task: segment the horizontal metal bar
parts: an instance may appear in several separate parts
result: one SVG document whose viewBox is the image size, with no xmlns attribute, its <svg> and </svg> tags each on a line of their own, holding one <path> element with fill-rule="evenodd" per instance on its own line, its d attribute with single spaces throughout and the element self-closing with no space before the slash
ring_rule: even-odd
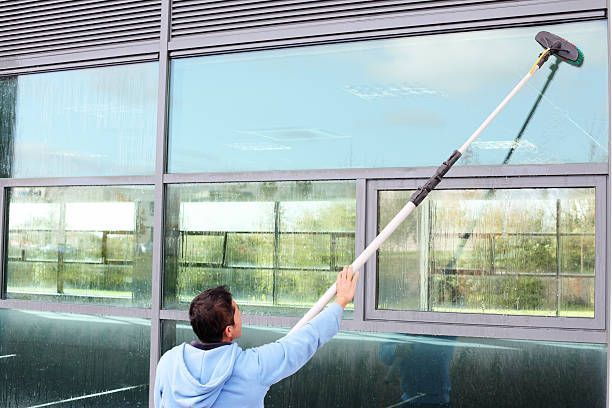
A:
<svg viewBox="0 0 612 408">
<path fill-rule="evenodd" d="M 333 170 L 303 170 L 269 171 L 236 172 L 164 174 L 164 183 L 170 184 L 181 183 L 224 182 L 240 181 L 238 182 L 320 180 L 349 180 L 362 178 L 373 179 L 415 179 L 428 178 L 436 168 L 432 167 L 404 168 L 339 169 Z M 606 175 L 609 167 L 604 163 L 593 163 L 591 164 L 563 164 L 523 165 L 491 166 L 457 166 L 450 170 L 445 178 L 479 178 L 502 177 L 574 175 Z"/>
<path fill-rule="evenodd" d="M 181 236 L 217 236 L 221 237 L 226 235 L 252 234 L 255 235 L 273 235 L 277 233 L 274 231 L 193 231 L 181 230 L 180 232 Z M 324 235 L 338 237 L 354 237 L 355 233 L 353 232 L 336 232 L 332 231 L 328 232 L 320 231 L 279 231 L 278 235 L 298 235 L 317 236 Z"/>
<path fill-rule="evenodd" d="M 155 176 L 105 176 L 95 177 L 91 177 L 77 177 L 55 178 L 28 178 L 20 179 L 16 178 L 4 179 L 0 179 L 0 187 L 37 187 L 92 186 L 137 185 L 155 185 Z"/>
<path fill-rule="evenodd" d="M 64 229 L 61 230 L 67 233 L 79 233 L 83 232 L 84 233 L 99 232 L 103 234 L 110 235 L 130 235 L 134 234 L 134 231 L 128 230 L 82 230 Z M 53 232 L 56 230 L 52 229 L 16 229 L 10 228 L 9 233 L 34 232 Z"/>
<path fill-rule="evenodd" d="M 19 54 L 28 54 L 62 50 L 74 50 L 87 47 L 120 43 L 124 43 L 132 41 L 141 41 L 155 39 L 158 35 L 158 28 L 154 26 L 147 28 L 143 28 L 135 32 L 114 31 L 106 34 L 87 36 L 83 38 L 79 36 L 70 37 L 58 40 L 57 39 L 46 42 L 36 42 L 30 45 L 26 44 L 17 44 L 9 46 L 3 46 L 0 52 L 0 55 L 9 56 Z"/>
<path fill-rule="evenodd" d="M 151 317 L 151 309 L 106 306 L 83 304 L 48 302 L 40 302 L 11 299 L 4 299 L 0 301 L 0 309 L 6 309 L 29 310 L 47 312 L 64 313 L 85 314 L 111 316 L 134 317 L 147 319 Z"/>
<path fill-rule="evenodd" d="M 330 273 L 337 273 L 341 268 L 335 269 L 310 267 L 312 268 L 302 267 L 279 266 L 277 267 L 267 265 L 265 266 L 257 266 L 235 265 L 228 264 L 222 265 L 221 263 L 203 262 L 197 262 L 181 261 L 177 265 L 184 267 L 211 268 L 209 269 L 217 268 L 221 269 L 244 270 L 269 271 L 317 272 Z"/>
<path fill-rule="evenodd" d="M 494 272 L 490 272 L 486 270 L 471 270 L 464 268 L 436 268 L 427 276 L 446 276 L 459 277 L 492 278 L 497 278 L 522 277 L 526 276 L 531 277 L 541 277 L 546 278 L 555 277 L 577 278 L 594 279 L 596 275 L 594 274 L 569 273 L 543 272 L 502 272 L 498 270 Z"/>
<path fill-rule="evenodd" d="M 44 56 L 15 56 L 8 58 L 0 59 L 0 75 L 12 75 L 38 73 L 51 71 L 110 66 L 125 64 L 150 62 L 158 60 L 159 41 L 145 41 L 147 42 L 134 43 L 131 47 L 124 44 L 112 47 L 102 47 L 92 50 L 75 53 L 48 54 Z"/>
<path fill-rule="evenodd" d="M 523 315 L 508 315 L 484 313 L 467 313 L 458 311 L 454 312 L 426 311 L 403 310 L 375 309 L 367 311 L 367 318 L 370 320 L 382 320 L 403 321 L 407 323 L 425 322 L 429 323 L 448 324 L 488 325 L 494 327 L 500 326 L 525 327 L 558 328 L 570 329 L 605 330 L 605 322 L 600 321 L 596 318 L 539 316 Z"/>
<path fill-rule="evenodd" d="M 63 265 L 78 265 L 101 266 L 130 266 L 134 265 L 134 260 L 118 260 L 108 259 L 104 261 L 89 261 L 67 260 L 62 261 Z M 33 259 L 25 258 L 27 259 L 12 257 L 8 257 L 9 262 L 19 263 L 23 263 L 50 264 L 58 264 L 58 259 L 49 260 L 51 259 Z"/>
<path fill-rule="evenodd" d="M 166 320 L 189 321 L 188 311 L 186 310 L 160 310 L 160 319 L 165 320 Z"/>
<path fill-rule="evenodd" d="M 346 331 L 365 332 L 398 333 L 439 336 L 450 336 L 528 340 L 577 342 L 578 343 L 607 343 L 607 332 L 600 330 L 576 330 L 534 327 L 530 328 L 510 326 L 506 327 L 495 327 L 483 325 L 436 324 L 421 322 L 415 322 L 407 323 L 391 321 L 374 321 L 368 320 L 361 322 L 345 319 L 341 325 L 341 330 Z M 293 317 L 254 315 L 243 313 L 242 318 L 243 325 L 250 326 L 286 328 L 292 327 L 301 317 Z M 160 317 L 164 320 L 189 321 L 188 314 L 186 310 L 161 310 Z M 289 330 L 278 330 L 283 335 Z"/>
<path fill-rule="evenodd" d="M 491 29 L 568 22 L 604 19 L 607 14 L 603 11 L 572 12 L 552 14 L 540 14 L 533 16 L 517 16 L 488 20 L 476 19 L 456 22 L 450 16 L 437 23 L 435 21 L 420 23 L 408 17 L 387 17 L 379 21 L 375 19 L 366 19 L 343 23 L 340 31 L 336 26 L 338 22 L 299 25 L 269 29 L 254 29 L 236 30 L 236 32 L 208 34 L 173 38 L 169 44 L 172 57 L 217 54 L 222 53 L 252 51 L 296 46 L 326 44 L 367 39 L 378 39 L 455 32 L 469 30 Z"/>
</svg>

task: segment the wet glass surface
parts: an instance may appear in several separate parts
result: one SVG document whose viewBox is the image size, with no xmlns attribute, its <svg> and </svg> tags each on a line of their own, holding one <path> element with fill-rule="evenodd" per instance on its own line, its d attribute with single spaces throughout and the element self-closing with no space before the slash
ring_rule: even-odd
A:
<svg viewBox="0 0 612 408">
<path fill-rule="evenodd" d="M 352 262 L 354 253 L 355 209 L 355 182 L 314 182 L 274 182 L 174 185 L 168 186 L 168 206 L 166 216 L 166 230 L 164 298 L 166 308 L 185 308 L 195 295 L 207 288 L 226 284 L 243 309 L 252 313 L 277 314 L 300 314 L 322 295 L 336 279 L 337 272 L 345 265 Z"/>
<path fill-rule="evenodd" d="M 0 310 L 0 404 L 3 408 L 44 407 L 122 407 L 127 406 L 148 407 L 150 322 L 143 319 L 34 311 L 5 310 Z"/>
<path fill-rule="evenodd" d="M 153 207 L 153 188 L 149 186 L 92 186 L 88 187 L 41 187 L 13 188 L 9 190 L 8 236 L 6 270 L 7 278 L 7 298 L 37 300 L 77 303 L 98 303 L 127 306 L 145 307 L 150 305 L 151 292 Z"/>
<path fill-rule="evenodd" d="M 543 48 L 533 39 L 538 31 L 547 30 L 570 40 L 584 52 L 585 60 L 581 67 L 556 63 L 553 57 L 527 84 L 463 156 L 458 165 L 542 164 L 547 163 L 606 163 L 608 156 L 608 62 L 607 27 L 605 20 L 548 26 L 524 27 L 401 38 L 179 59 L 172 60 L 169 138 L 169 172 L 188 172 L 437 166 L 467 139 L 528 71 Z"/>
<path fill-rule="evenodd" d="M 157 63 L 142 63 L 98 68 L 72 70 L 4 77 L 0 78 L 0 177 L 58 177 L 154 174 L 157 95 Z"/>
<path fill-rule="evenodd" d="M 577 317 L 593 318 L 595 289 L 595 188 L 545 188 L 541 189 L 453 190 L 435 190 L 380 248 L 378 259 L 378 309 Z M 412 191 L 379 191 L 379 229 L 383 228 L 408 200 Z"/>
<path fill-rule="evenodd" d="M 607 349 L 606 345 L 455 337 L 420 336 L 386 333 L 342 332 L 318 351 L 310 362 L 294 375 L 272 386 L 264 402 L 267 408 L 353 407 L 486 408 L 494 407 L 509 408 L 537 407 L 542 408 L 566 407 L 571 408 L 605 408 Z M 195 338 L 188 322 L 163 321 L 163 351 L 183 342 L 189 342 Z M 245 327 L 239 345 L 244 349 L 274 341 L 286 334 L 286 330 L 260 327 Z"/>
</svg>

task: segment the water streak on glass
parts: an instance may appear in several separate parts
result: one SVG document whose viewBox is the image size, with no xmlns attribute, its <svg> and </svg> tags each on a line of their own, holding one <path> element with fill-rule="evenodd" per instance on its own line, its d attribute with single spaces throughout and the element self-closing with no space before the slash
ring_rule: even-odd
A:
<svg viewBox="0 0 612 408">
<path fill-rule="evenodd" d="M 47 187 L 11 188 L 9 196 L 7 263 L 7 298 L 84 303 L 99 303 L 129 306 L 146 307 L 150 305 L 151 286 L 153 208 L 153 188 L 149 186 L 104 186 L 100 187 Z"/>
<path fill-rule="evenodd" d="M 606 163 L 608 156 L 608 53 L 606 20 L 548 26 L 524 27 L 379 40 L 223 55 L 175 59 L 172 63 L 169 139 L 169 172 L 200 172 L 301 169 L 405 167 L 438 165 L 471 134 L 528 71 L 542 49 L 533 37 L 541 30 L 548 30 L 571 40 L 584 52 L 585 62 L 580 68 L 565 64 L 555 65 L 555 57 L 531 80 L 464 155 L 457 165 L 543 164 L 554 163 Z M 513 156 L 505 160 L 510 148 Z"/>
<path fill-rule="evenodd" d="M 354 255 L 355 237 L 355 182 L 264 182 L 254 183 L 168 185 L 168 207 L 166 215 L 166 231 L 164 296 L 165 306 L 169 308 L 184 308 L 201 290 L 218 285 L 227 285 L 243 310 L 256 313 L 297 314 L 310 305 L 333 283 L 340 268 L 350 263 Z"/>
<path fill-rule="evenodd" d="M 595 190 L 591 188 L 543 188 L 539 189 L 459 190 L 440 190 L 432 192 L 429 197 L 380 249 L 378 259 L 378 309 L 573 317 L 594 318 L 595 276 Z M 379 191 L 379 228 L 383 228 L 409 198 L 411 191 Z"/>
<path fill-rule="evenodd" d="M 150 321 L 143 319 L 34 311 L 0 310 L 0 389 L 0 407 L 11 408 L 46 406 L 59 407 L 148 407 L 149 371 Z"/>
<path fill-rule="evenodd" d="M 155 152 L 157 79 L 157 63 L 134 64 L 3 77 L 0 80 L 0 177 L 56 177 L 154 174 Z"/>
<path fill-rule="evenodd" d="M 481 339 L 462 337 L 422 336 L 387 333 L 342 332 L 317 352 L 311 361 L 294 375 L 272 386 L 265 399 L 266 408 L 357 407 L 393 407 L 446 408 L 455 407 L 488 408 L 492 406 L 508 408 L 536 407 L 603 408 L 606 402 L 606 371 L 607 345 L 494 339 Z M 164 352 L 178 344 L 195 340 L 194 334 L 188 323 L 165 320 L 162 324 L 162 348 Z M 288 332 L 282 328 L 245 327 L 238 343 L 244 349 L 255 347 L 277 340 Z"/>
</svg>

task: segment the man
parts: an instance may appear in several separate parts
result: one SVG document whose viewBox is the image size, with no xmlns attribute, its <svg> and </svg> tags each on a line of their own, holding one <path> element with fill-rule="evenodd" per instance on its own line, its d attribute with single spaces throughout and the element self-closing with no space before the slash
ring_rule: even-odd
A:
<svg viewBox="0 0 612 408">
<path fill-rule="evenodd" d="M 154 393 L 156 408 L 188 407 L 219 408 L 263 407 L 264 398 L 271 385 L 293 374 L 303 366 L 321 346 L 331 339 L 339 330 L 343 309 L 353 299 L 358 276 L 350 267 L 345 267 L 338 275 L 336 300 L 305 326 L 273 343 L 252 349 L 242 350 L 234 341 L 240 337 L 242 327 L 240 310 L 225 287 L 210 288 L 196 296 L 190 305 L 189 314 L 192 327 L 200 342 L 184 343 L 173 348 L 163 355 L 158 364 Z"/>
</svg>

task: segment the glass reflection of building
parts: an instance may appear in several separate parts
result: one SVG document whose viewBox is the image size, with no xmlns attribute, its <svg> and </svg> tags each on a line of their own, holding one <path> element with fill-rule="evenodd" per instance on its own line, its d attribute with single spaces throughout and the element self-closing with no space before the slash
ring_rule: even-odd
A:
<svg viewBox="0 0 612 408">
<path fill-rule="evenodd" d="M 604 407 L 607 395 L 609 227 L 609 58 L 607 18 L 600 4 L 577 10 L 569 1 L 550 2 L 537 18 L 527 2 L 520 2 L 513 17 L 497 17 L 497 1 L 468 5 L 432 5 L 432 14 L 409 6 L 397 16 L 383 4 L 369 6 L 385 13 L 365 31 L 355 13 L 353 34 L 347 38 L 330 14 L 330 41 L 306 40 L 317 30 L 277 21 L 266 30 L 243 23 L 254 15 L 248 5 L 216 4 L 222 29 L 258 34 L 261 44 L 227 45 L 228 37 L 210 35 L 213 10 L 204 3 L 161 0 L 161 4 L 140 4 L 141 30 L 124 44 L 99 27 L 96 42 L 70 48 L 83 34 L 57 42 L 67 31 L 58 28 L 45 50 L 16 42 L 0 54 L 0 145 L 2 257 L 0 315 L 0 406 L 148 406 L 155 364 L 161 353 L 193 336 L 185 313 L 191 298 L 206 287 L 227 284 L 244 312 L 247 326 L 239 345 L 250 348 L 279 338 L 334 281 L 336 273 L 359 253 L 453 149 L 459 146 L 527 70 L 540 49 L 533 39 L 535 32 L 546 29 L 573 40 L 586 55 L 580 69 L 551 60 L 485 132 L 437 189 L 385 244 L 366 267 L 356 302 L 346 311 L 342 331 L 298 373 L 273 387 L 265 400 L 268 407 L 559 407 Z M 386 32 L 399 15 L 422 20 L 423 32 Z M 107 1 L 94 6 L 111 13 L 124 13 Z M 138 19 L 125 10 L 123 33 Z M 68 31 L 84 26 L 66 14 Z M 6 9 L 7 15 L 19 15 L 25 4 Z M 301 21 L 304 12 L 298 5 L 292 18 Z M 464 27 L 459 10 L 473 21 Z M 159 26 L 172 32 L 159 40 Z M 310 5 L 324 14 L 327 5 Z M 444 29 L 443 21 L 459 25 Z"/>
</svg>

